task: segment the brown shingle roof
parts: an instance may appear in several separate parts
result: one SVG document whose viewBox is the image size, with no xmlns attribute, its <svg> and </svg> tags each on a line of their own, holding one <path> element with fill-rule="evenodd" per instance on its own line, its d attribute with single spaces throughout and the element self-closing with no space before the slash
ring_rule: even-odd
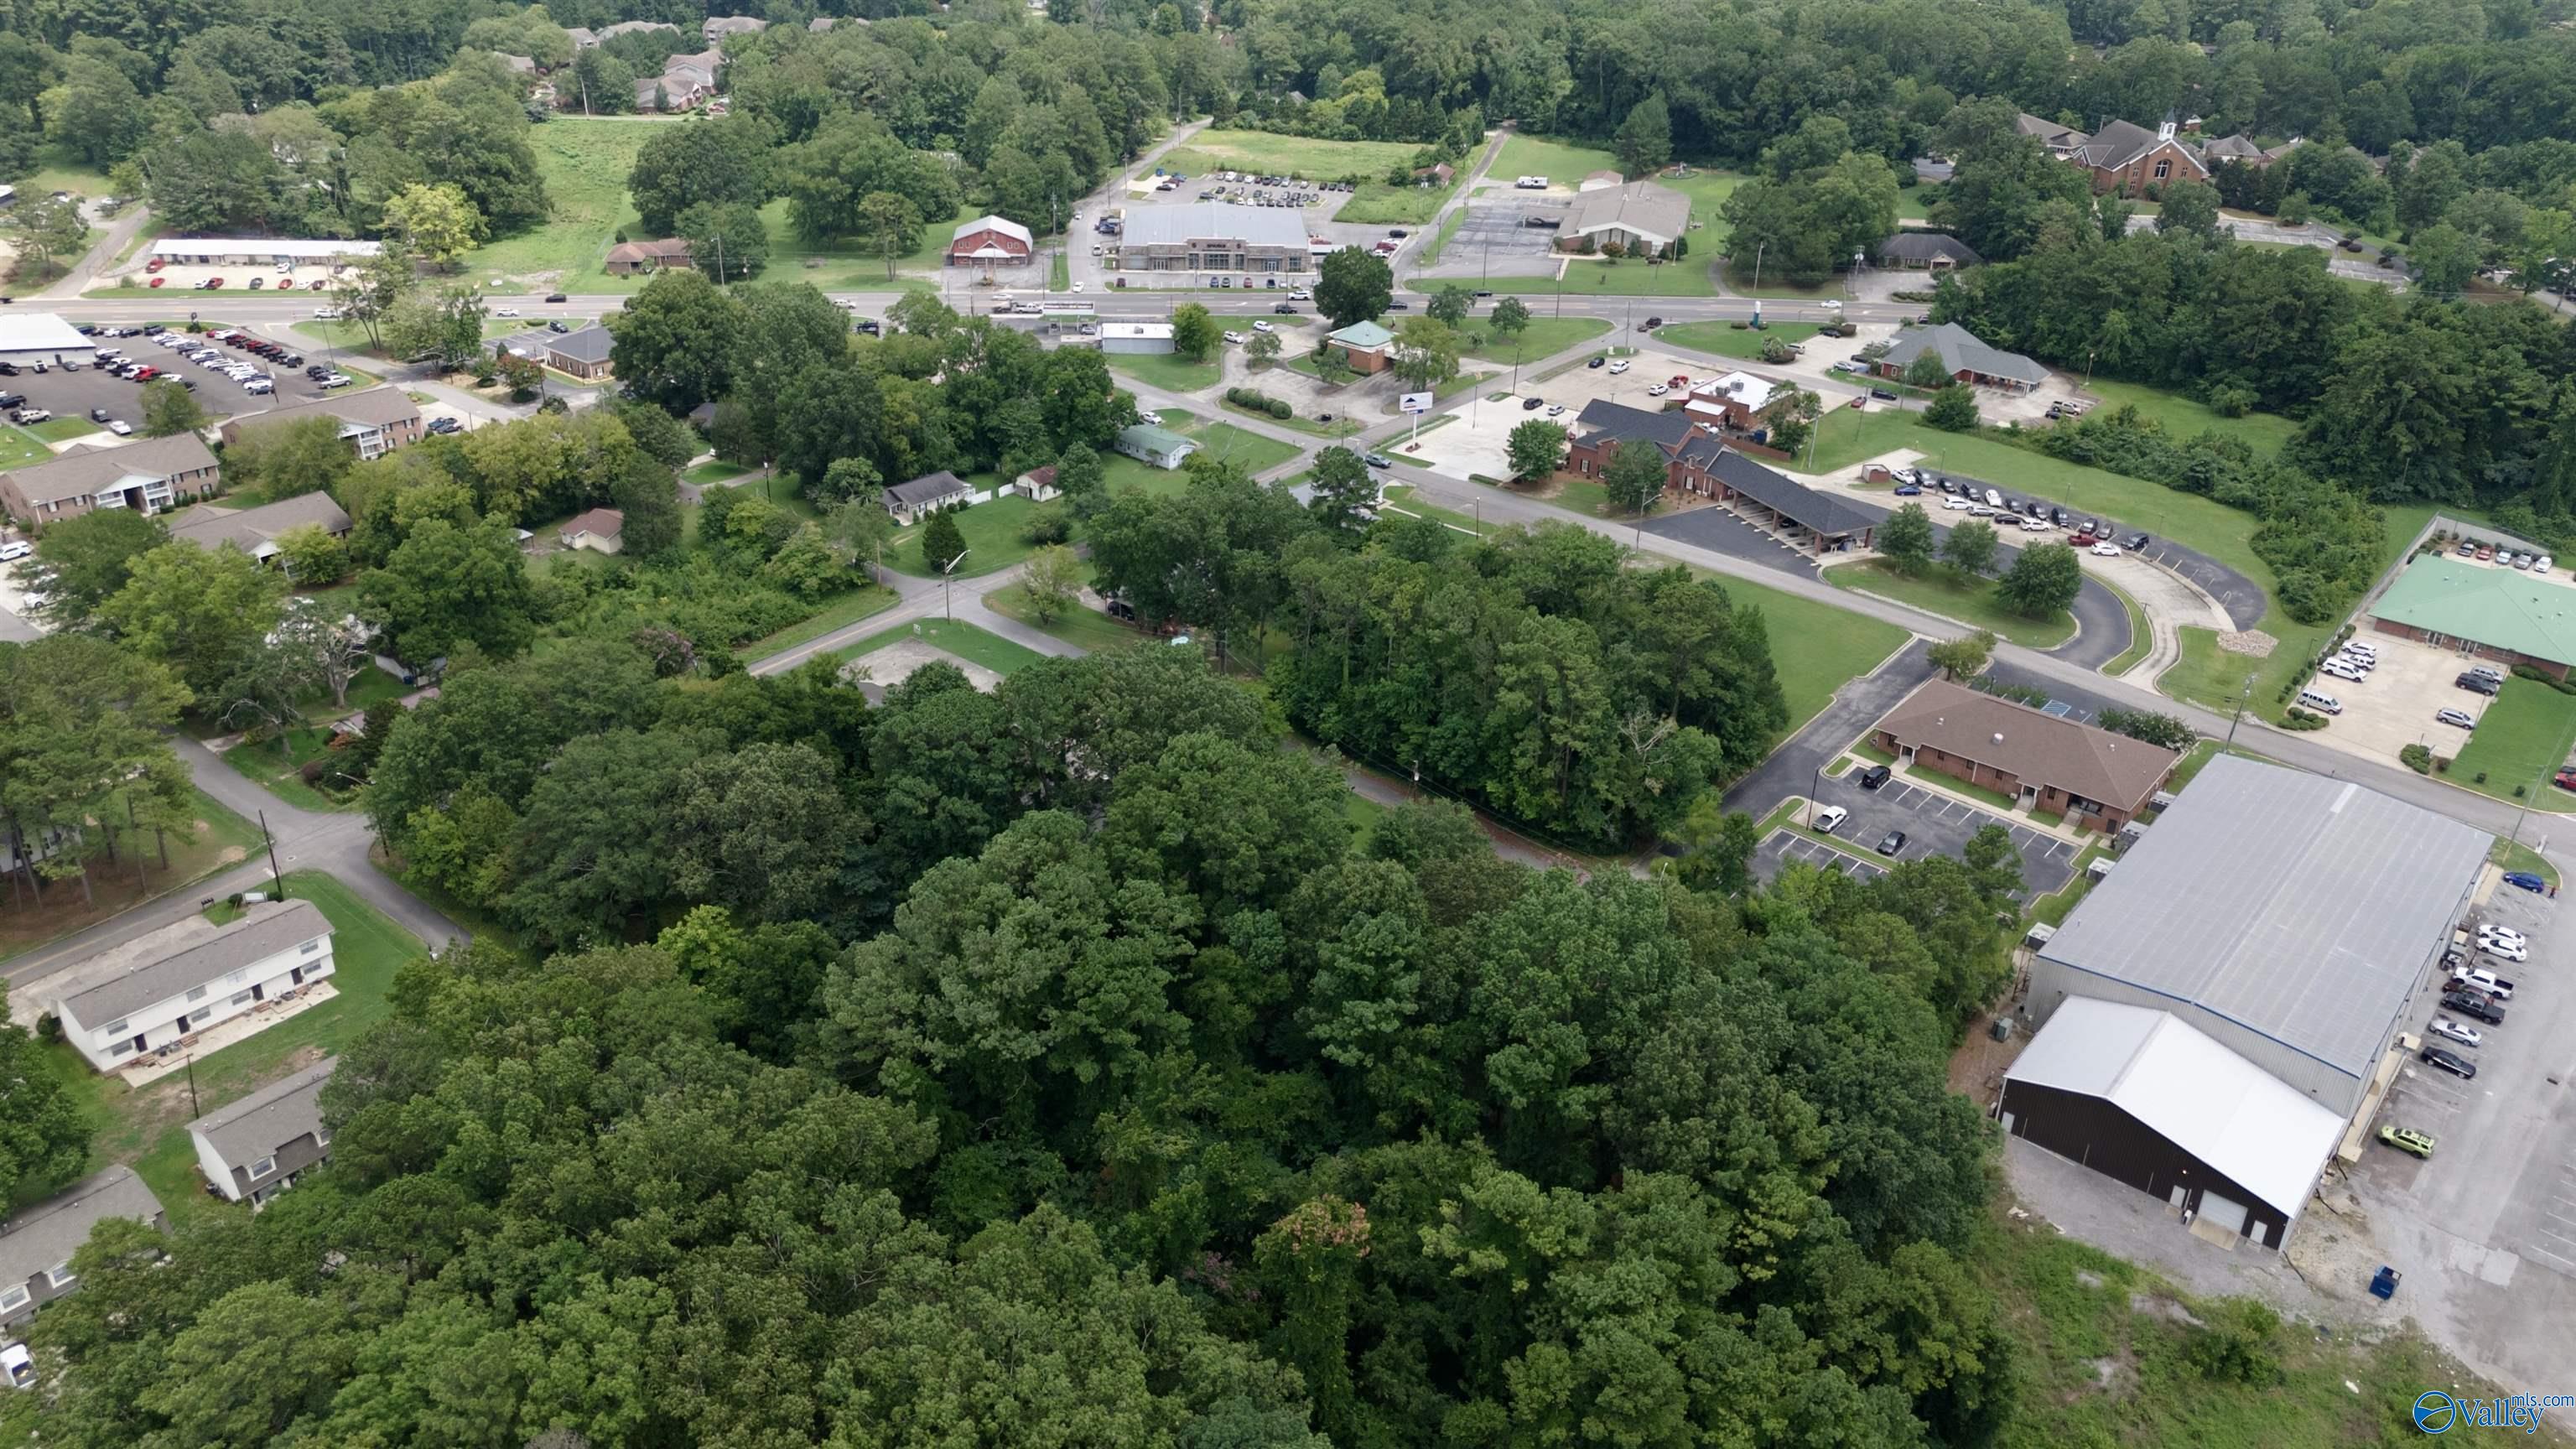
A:
<svg viewBox="0 0 2576 1449">
<path fill-rule="evenodd" d="M 2012 773 L 2028 785 L 2051 785 L 2088 799 L 2130 810 L 2142 804 L 2179 759 L 2177 753 L 1944 681 L 1929 681 L 1881 720 L 1879 726 L 1907 745 L 1928 746 Z"/>
</svg>

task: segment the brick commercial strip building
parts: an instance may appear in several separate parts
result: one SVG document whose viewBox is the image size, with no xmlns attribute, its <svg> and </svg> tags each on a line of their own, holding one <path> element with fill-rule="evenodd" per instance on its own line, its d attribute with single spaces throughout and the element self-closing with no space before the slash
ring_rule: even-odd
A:
<svg viewBox="0 0 2576 1449">
<path fill-rule="evenodd" d="M 1926 683 L 1879 722 L 1871 741 L 1899 759 L 2007 795 L 2080 828 L 2115 833 L 2146 807 L 2180 758 L 2175 752 L 1939 679 Z"/>
<path fill-rule="evenodd" d="M 1820 555 L 1871 546 L 1876 518 L 1772 470 L 1730 448 L 1679 409 L 1653 412 L 1596 399 L 1580 413 L 1564 467 L 1580 476 L 1597 480 L 1618 448 L 1633 446 L 1655 448 L 1666 464 L 1665 491 L 1678 499 L 1711 498 L 1807 552 Z"/>
<path fill-rule="evenodd" d="M 2576 586 L 2510 569 L 2437 556 L 2420 559 L 2406 569 L 2369 610 L 2375 631 L 2460 651 L 2509 666 L 2528 665 L 2563 680 L 2576 660 Z"/>
<path fill-rule="evenodd" d="M 1290 209 L 1270 209 L 1221 203 L 1195 203 L 1165 206 L 1143 205 L 1128 208 L 1123 233 L 1112 241 L 1105 261 L 1113 271 L 1198 273 L 1212 278 L 1261 273 L 1266 285 L 1276 286 L 1304 279 L 1312 270 L 1312 243 L 1301 213 Z M 1254 285 L 1249 276 L 1237 285 Z"/>
</svg>

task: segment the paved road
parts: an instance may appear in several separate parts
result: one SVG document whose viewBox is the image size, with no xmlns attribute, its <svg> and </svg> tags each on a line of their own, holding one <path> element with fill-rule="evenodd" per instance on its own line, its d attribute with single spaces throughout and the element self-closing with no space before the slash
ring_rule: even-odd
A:
<svg viewBox="0 0 2576 1449">
<path fill-rule="evenodd" d="M 49 308 L 59 300 L 74 299 L 107 268 L 150 218 L 149 205 L 135 201 L 125 207 L 109 226 L 102 240 L 92 248 L 64 275 L 41 294 Z"/>
<path fill-rule="evenodd" d="M 2242 573 L 2201 552 L 2159 537 L 2152 537 L 2149 546 L 2137 553 L 2183 576 L 2217 601 L 2238 630 L 2257 627 L 2270 606 L 2262 589 Z M 1941 469 L 1935 476 L 1953 477 L 1980 490 L 1992 488 L 2001 493 L 2036 499 L 2067 508 L 2070 515 L 2104 518 L 2035 490 L 1996 483 Z M 2127 526 L 2117 526 L 2111 531 L 2123 539 L 2136 530 Z M 2093 662 L 2097 665 L 2122 651 L 2115 650 Z"/>
<path fill-rule="evenodd" d="M 470 933 L 419 899 L 377 868 L 369 857 L 374 838 L 362 814 L 308 811 L 284 802 L 222 761 L 211 749 L 183 736 L 174 741 L 180 758 L 190 769 L 198 787 L 254 824 L 264 815 L 282 870 L 323 870 L 435 948 L 469 938 Z M 271 879 L 267 855 L 254 847 L 254 858 L 233 869 L 13 959 L 0 971 L 14 988 L 47 977 L 106 948 L 195 913 L 202 898 L 262 887 Z"/>
</svg>

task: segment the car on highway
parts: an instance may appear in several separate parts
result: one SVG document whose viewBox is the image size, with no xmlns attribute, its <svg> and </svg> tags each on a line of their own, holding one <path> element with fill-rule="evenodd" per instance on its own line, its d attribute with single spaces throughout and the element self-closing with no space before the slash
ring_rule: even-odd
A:
<svg viewBox="0 0 2576 1449">
<path fill-rule="evenodd" d="M 1820 833 L 1831 833 L 1848 817 L 1849 811 L 1843 807 L 1836 806 L 1824 808 L 1816 813 L 1811 828 Z"/>
<path fill-rule="evenodd" d="M 2378 1131 L 2379 1140 L 2384 1144 L 2423 1159 L 2429 1159 L 2436 1149 L 2436 1139 L 2433 1135 L 2416 1129 L 2384 1124 Z"/>
<path fill-rule="evenodd" d="M 1388 457 L 1379 453 L 1371 452 L 1363 455 L 1363 461 L 1371 468 L 1386 469 L 1393 467 L 1393 461 Z"/>
<path fill-rule="evenodd" d="M 2477 1074 L 2477 1067 L 2468 1060 L 2445 1048 L 2427 1045 L 2419 1053 L 2419 1060 L 2438 1069 L 2452 1074 L 2464 1080 L 2474 1079 Z"/>
<path fill-rule="evenodd" d="M 2450 1019 L 2437 1017 L 2429 1025 L 2429 1030 L 2448 1039 L 2473 1048 L 2482 1045 L 2483 1034 L 2475 1029 Z"/>
</svg>

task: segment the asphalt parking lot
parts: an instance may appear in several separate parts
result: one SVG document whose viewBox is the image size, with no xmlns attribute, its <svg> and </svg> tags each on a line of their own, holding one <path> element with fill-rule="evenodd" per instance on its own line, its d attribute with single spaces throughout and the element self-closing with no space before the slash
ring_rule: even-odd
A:
<svg viewBox="0 0 2576 1449">
<path fill-rule="evenodd" d="M 1885 867 L 1867 862 L 1823 842 L 1802 830 L 1784 827 L 1774 830 L 1756 849 L 1755 874 L 1766 881 L 1775 878 L 1781 866 L 1792 860 L 1854 876 L 1867 882 L 1887 874 Z"/>
<path fill-rule="evenodd" d="M 210 416 L 220 418 L 308 401 L 328 394 L 298 369 L 262 363 L 274 377 L 275 393 L 265 397 L 251 395 L 230 377 L 187 361 L 180 353 L 138 337 L 98 339 L 103 346 L 123 351 L 134 360 L 195 383 L 194 396 Z M 26 395 L 30 404 L 46 409 L 59 418 L 87 418 L 93 408 L 104 408 L 110 416 L 139 426 L 141 385 L 84 364 L 77 372 L 54 368 L 39 376 L 23 366 L 17 377 L 0 377 L 0 389 Z M 247 354 L 225 349 L 247 361 L 259 362 Z M 308 363 L 323 359 L 308 355 Z"/>
<path fill-rule="evenodd" d="M 2239 630 L 2258 627 L 2269 606 L 2263 591 L 2243 574 L 2200 552 L 2152 535 L 2148 547 L 2136 551 L 2136 556 L 2158 563 L 2192 581 L 2215 600 Z M 1990 487 L 2009 497 L 2035 499 L 2067 508 L 2070 517 L 2085 512 L 2039 491 L 1994 483 L 1951 472 L 1926 470 L 1927 477 L 1949 477 L 1982 490 Z M 1928 485 L 1922 502 L 1939 517 L 1937 491 Z M 2105 521 L 2120 524 L 2112 531 L 2123 540 L 2137 529 L 2114 518 Z M 2121 651 L 2115 649 L 2094 663 L 2109 659 Z"/>
<path fill-rule="evenodd" d="M 2026 896 L 2050 894 L 2070 880 L 2079 846 L 1907 781 L 1901 768 L 1876 792 L 1861 788 L 1856 777 L 1865 766 L 1858 764 L 1841 778 L 1826 777 L 1821 783 L 1820 803 L 1844 807 L 1852 813 L 1833 833 L 1853 849 L 1867 853 L 1891 830 L 1903 830 L 1908 838 L 1894 858 L 1910 861 L 1936 855 L 1958 856 L 1978 829 L 1994 824 L 2007 829 L 2022 859 Z"/>
<path fill-rule="evenodd" d="M 2520 1389 L 2563 1384 L 2566 1346 L 2576 1332 L 2576 1110 L 2569 1101 L 2564 1043 L 2576 1029 L 2576 993 L 2567 988 L 2572 945 L 2558 930 L 2556 901 L 2500 885 L 2469 922 L 2497 921 L 2530 937 L 2530 961 L 2483 963 L 2517 985 L 2502 1026 L 2466 1021 L 2485 1038 L 2475 1049 L 2430 1035 L 2425 1027 L 2440 1010 L 2437 980 L 2427 982 L 2402 1027 L 2475 1063 L 2479 1075 L 2464 1081 L 2416 1060 L 2404 1066 L 2371 1130 L 2389 1124 L 2418 1128 L 2437 1137 L 2435 1156 L 2423 1162 L 2370 1140 L 2347 1178 L 2371 1221 L 2373 1246 L 2405 1275 L 2396 1306 L 2424 1321 L 2439 1341 L 2475 1345 L 2473 1357 Z"/>
<path fill-rule="evenodd" d="M 2047 652 L 2089 669 L 2099 667 L 2128 650 L 2135 637 L 2126 608 L 2115 594 L 2087 571 L 2071 612 L 2078 624 L 2077 633 Z M 2033 542 L 2065 542 L 2069 535 L 2060 530 L 2042 534 L 2022 531 L 2012 519 L 1991 519 L 1998 545 L 1993 569 L 1999 576 L 2017 562 L 2020 546 Z M 1933 523 L 1936 540 L 1946 546 L 1951 525 L 1971 520 L 1967 514 L 1939 507 L 1937 490 L 1927 488 L 1923 497 L 1887 500 L 1893 504 L 1918 503 L 1925 507 Z M 1846 496 L 1843 502 L 1882 518 L 1895 511 L 1875 497 Z"/>
<path fill-rule="evenodd" d="M 1663 537 L 1791 573 L 1814 576 L 1820 562 L 1812 555 L 1777 538 L 1726 507 L 1712 504 L 1647 519 L 1644 528 Z M 1830 563 L 1847 559 L 1849 555 L 1829 554 L 1822 561 Z"/>
<path fill-rule="evenodd" d="M 1424 270 L 1442 276 L 1507 275 L 1540 275 L 1553 270 L 1552 246 L 1558 235 L 1557 229 L 1528 226 L 1531 215 L 1561 218 L 1566 214 L 1571 198 L 1560 197 L 1550 204 L 1521 198 L 1506 190 L 1498 195 L 1479 193 L 1466 202 L 1459 227 L 1445 247 L 1438 265 Z"/>
</svg>

